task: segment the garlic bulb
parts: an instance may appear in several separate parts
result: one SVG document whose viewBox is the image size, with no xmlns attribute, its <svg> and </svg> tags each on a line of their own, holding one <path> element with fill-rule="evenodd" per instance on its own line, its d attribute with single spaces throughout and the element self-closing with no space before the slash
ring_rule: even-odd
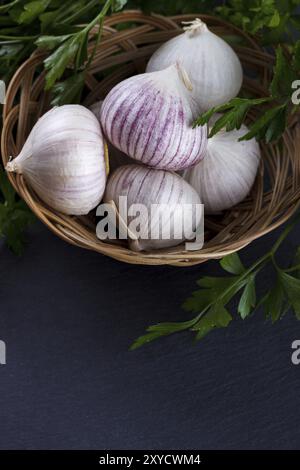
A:
<svg viewBox="0 0 300 470">
<path fill-rule="evenodd" d="M 43 201 L 56 210 L 66 214 L 81 215 L 86 214 L 99 203 L 104 193 L 106 180 L 104 141 L 99 123 L 91 111 L 80 105 L 66 105 L 59 107 L 53 108 L 39 119 L 33 128 L 20 154 L 6 165 L 6 170 L 21 173 Z"/>
<path fill-rule="evenodd" d="M 123 165 L 137 163 L 137 161 L 131 158 L 108 142 L 108 149 L 109 167 L 109 171 L 112 172 L 117 168 Z M 102 99 L 92 104 L 89 108 L 100 122 L 101 108 L 103 103 Z"/>
<path fill-rule="evenodd" d="M 238 94 L 242 84 L 243 78 L 243 71 L 238 57 L 231 47 L 222 39 L 210 31 L 206 25 L 198 18 L 193 21 L 185 23 L 189 26 L 184 27 L 185 32 L 163 44 L 153 55 L 148 63 L 146 71 L 151 72 L 162 70 L 179 60 L 186 71 L 193 85 L 192 94 L 199 106 L 199 111 L 205 111 L 217 105 L 223 104 Z"/>
<path fill-rule="evenodd" d="M 242 201 L 248 194 L 254 182 L 257 172 L 261 156 L 259 146 L 255 139 L 247 141 L 238 141 L 238 139 L 247 133 L 248 129 L 243 125 L 240 129 L 227 132 L 223 130 L 208 140 L 207 153 L 205 159 L 194 167 L 185 171 L 183 177 L 195 188 L 199 195 L 204 206 L 205 213 L 216 213 L 223 210 L 228 209 Z"/>
<path fill-rule="evenodd" d="M 180 170 L 195 164 L 202 159 L 205 152 L 207 141 L 206 126 L 193 129 L 191 125 L 197 115 L 194 101 L 191 96 L 190 90 L 191 84 L 186 74 L 179 64 L 175 64 L 163 71 L 133 76 L 114 87 L 103 102 L 101 113 L 101 122 L 103 130 L 109 141 L 116 147 L 131 157 L 145 164 L 158 169 Z"/>
<path fill-rule="evenodd" d="M 117 169 L 109 178 L 104 197 L 106 203 L 113 201 L 121 214 L 121 198 L 125 196 L 127 207 L 127 223 L 130 248 L 135 251 L 148 250 L 173 246 L 177 245 L 185 239 L 190 239 L 200 223 L 203 211 L 199 196 L 193 188 L 177 174 L 162 170 L 157 170 L 140 165 L 126 165 Z M 139 228 L 140 234 L 131 235 L 130 224 L 135 219 L 131 211 L 135 204 L 142 205 L 139 209 Z M 183 219 L 189 224 L 182 227 Z M 169 234 L 165 231 L 169 228 Z M 178 234 L 182 235 L 179 239 Z"/>
</svg>

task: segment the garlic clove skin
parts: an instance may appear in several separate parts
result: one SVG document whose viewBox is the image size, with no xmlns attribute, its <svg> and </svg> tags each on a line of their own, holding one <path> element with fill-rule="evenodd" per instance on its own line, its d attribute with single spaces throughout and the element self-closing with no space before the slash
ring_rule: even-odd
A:
<svg viewBox="0 0 300 470">
<path fill-rule="evenodd" d="M 157 169 L 180 170 L 194 165 L 204 157 L 207 141 L 207 133 L 206 126 L 192 128 L 191 124 L 197 116 L 197 106 L 191 95 L 189 80 L 179 64 L 175 64 L 162 71 L 134 76 L 122 82 L 112 89 L 104 101 L 101 110 L 101 124 L 105 135 L 114 146 L 131 157 L 147 165 Z"/>
<path fill-rule="evenodd" d="M 174 235 L 175 228 L 181 221 L 181 212 L 180 207 L 184 204 L 191 205 L 183 210 L 186 216 L 191 218 L 193 231 L 200 224 L 202 213 L 202 206 L 197 214 L 195 206 L 201 203 L 199 196 L 195 190 L 182 178 L 177 174 L 163 170 L 157 170 L 137 164 L 119 167 L 110 177 L 108 181 L 104 197 L 104 201 L 108 203 L 112 200 L 119 211 L 119 197 L 123 196 L 127 197 L 127 207 L 129 208 L 134 204 L 142 204 L 147 208 L 148 214 L 151 214 L 149 225 L 147 219 L 143 218 L 140 226 L 147 227 L 148 239 L 140 237 L 132 236 L 128 233 L 130 248 L 134 251 L 146 251 L 179 245 L 184 239 L 176 239 Z M 170 209 L 166 217 L 166 223 L 171 223 L 170 238 L 164 240 L 161 226 L 158 239 L 151 239 L 151 227 L 156 223 L 159 212 L 157 207 L 153 209 L 153 205 L 158 205 L 161 204 L 167 204 Z M 128 216 L 128 226 L 134 217 Z M 194 234 L 192 230 L 188 234 L 185 232 L 188 237 Z"/>
<path fill-rule="evenodd" d="M 94 114 L 100 124 L 101 108 L 102 108 L 103 100 L 99 100 L 87 108 Z"/>
<path fill-rule="evenodd" d="M 198 112 L 204 112 L 211 108 L 225 103 L 239 94 L 243 80 L 243 71 L 239 58 L 232 48 L 222 39 L 208 29 L 207 25 L 199 19 L 196 19 L 192 22 L 188 22 L 184 32 L 178 36 L 173 38 L 162 45 L 151 57 L 146 68 L 146 72 L 152 72 L 164 69 L 179 60 L 187 73 L 193 85 L 192 95 L 198 105 Z"/>
<path fill-rule="evenodd" d="M 255 180 L 258 169 L 261 156 L 259 145 L 255 139 L 239 142 L 238 139 L 247 133 L 248 129 L 243 125 L 240 129 L 227 132 L 223 130 L 208 140 L 207 153 L 205 159 L 194 167 L 185 171 L 183 176 L 195 189 L 198 193 L 204 205 L 205 214 L 214 214 L 232 207 L 241 202 L 249 193 Z"/>
<path fill-rule="evenodd" d="M 110 172 L 112 172 L 119 167 L 123 165 L 137 163 L 137 161 L 128 156 L 115 147 L 108 141 L 108 150 L 109 164 L 109 168 Z M 99 100 L 90 106 L 88 109 L 90 109 L 96 117 L 100 123 L 101 110 L 103 102 L 103 100 Z"/>
<path fill-rule="evenodd" d="M 106 177 L 104 150 L 104 141 L 99 123 L 91 111 L 80 105 L 66 105 L 59 107 L 53 108 L 40 118 L 33 128 L 19 156 L 7 164 L 6 170 L 21 173 L 30 185 L 44 202 L 54 209 L 65 214 L 84 215 L 98 205 L 102 198 L 105 189 Z"/>
</svg>

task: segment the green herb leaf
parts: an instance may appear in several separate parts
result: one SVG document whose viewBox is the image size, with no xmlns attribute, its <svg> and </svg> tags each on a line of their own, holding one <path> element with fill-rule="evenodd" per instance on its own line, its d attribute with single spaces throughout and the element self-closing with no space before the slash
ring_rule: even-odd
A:
<svg viewBox="0 0 300 470">
<path fill-rule="evenodd" d="M 70 37 L 69 33 L 68 35 L 55 36 L 51 36 L 43 35 L 45 36 L 40 36 L 35 43 L 38 47 L 51 50 L 58 46 L 70 38 Z"/>
<path fill-rule="evenodd" d="M 50 3 L 50 0 L 35 0 L 37 1 L 32 1 L 24 5 L 24 9 L 20 14 L 17 20 L 18 23 L 30 24 L 31 23 L 43 12 L 44 12 Z"/>
<path fill-rule="evenodd" d="M 300 279 L 297 279 L 288 274 L 281 270 L 279 273 L 279 277 L 283 287 L 283 289 L 295 313 L 296 317 L 300 320 Z"/>
<path fill-rule="evenodd" d="M 283 312 L 283 308 L 285 304 L 285 295 L 282 284 L 278 278 L 275 285 L 271 288 L 266 297 L 263 303 L 266 318 L 271 317 L 273 323 L 281 317 Z"/>
<path fill-rule="evenodd" d="M 51 88 L 54 84 L 56 80 L 60 78 L 64 72 L 66 68 L 74 58 L 79 48 L 80 40 L 76 36 L 70 38 L 66 41 L 45 60 L 44 63 L 45 67 L 48 72 L 46 76 L 46 84 L 45 89 L 47 90 Z"/>
<path fill-rule="evenodd" d="M 156 325 L 152 325 L 147 328 L 148 333 L 136 339 L 130 347 L 130 351 L 138 348 L 145 344 L 150 342 L 160 337 L 165 336 L 182 331 L 187 330 L 191 328 L 195 322 L 193 318 L 192 320 L 184 322 L 180 322 L 176 323 L 177 322 L 161 323 Z"/>
<path fill-rule="evenodd" d="M 287 107 L 288 106 L 284 105 L 282 107 L 278 109 L 278 111 L 270 121 L 268 126 L 265 132 L 265 139 L 267 143 L 278 140 L 286 129 L 287 121 Z"/>
<path fill-rule="evenodd" d="M 255 137 L 261 138 L 265 136 L 267 142 L 270 142 L 279 138 L 286 127 L 286 104 L 282 104 L 270 109 L 267 111 L 259 118 L 256 121 L 250 128 L 249 132 L 244 136 L 239 139 L 241 141 L 245 140 L 249 140 Z"/>
<path fill-rule="evenodd" d="M 211 307 L 207 314 L 203 315 L 199 321 L 191 328 L 193 331 L 197 331 L 196 340 L 200 340 L 205 336 L 211 331 L 216 328 L 222 328 L 227 327 L 232 319 L 232 317 L 224 306 L 224 305 L 218 303 Z"/>
<path fill-rule="evenodd" d="M 84 71 L 75 75 L 73 75 L 64 81 L 63 82 L 59 82 L 54 85 L 52 89 L 52 93 L 54 97 L 50 103 L 54 106 L 60 106 L 66 104 L 76 103 L 80 103 L 81 94 L 84 84 Z"/>
<path fill-rule="evenodd" d="M 220 262 L 221 267 L 226 271 L 232 274 L 238 275 L 243 273 L 245 271 L 245 267 L 243 265 L 237 252 L 235 252 L 224 257 Z"/>
<path fill-rule="evenodd" d="M 76 56 L 75 65 L 77 70 L 84 64 L 87 59 L 87 51 L 89 34 L 88 30 L 80 35 L 80 41 L 79 39 L 80 44 Z"/>
<path fill-rule="evenodd" d="M 274 69 L 274 75 L 271 83 L 270 88 L 271 95 L 275 98 L 280 98 L 284 97 L 289 98 L 292 91 L 291 84 L 297 77 L 289 63 L 286 58 L 281 47 L 279 46 L 276 51 L 276 63 Z"/>
<path fill-rule="evenodd" d="M 249 278 L 247 283 L 245 287 L 238 306 L 238 311 L 242 319 L 245 319 L 250 313 L 255 306 L 256 304 L 256 299 L 255 280 L 255 276 L 251 275 Z"/>
<path fill-rule="evenodd" d="M 208 111 L 204 113 L 194 122 L 193 127 L 200 125 L 204 125 L 208 123 L 214 114 L 219 113 L 224 113 L 224 115 L 217 119 L 214 123 L 209 133 L 209 137 L 212 137 L 225 127 L 227 131 L 235 129 L 239 129 L 243 123 L 246 116 L 251 107 L 258 106 L 267 102 L 271 100 L 270 96 L 265 98 L 254 99 L 242 98 L 234 98 L 224 105 L 217 106 Z"/>
<path fill-rule="evenodd" d="M 202 288 L 193 292 L 191 297 L 186 300 L 182 306 L 183 309 L 190 312 L 201 313 L 211 305 L 217 301 L 222 299 L 223 303 L 226 303 L 242 288 L 246 281 L 241 281 L 239 276 L 223 277 L 211 277 L 205 276 L 196 282 Z"/>
<path fill-rule="evenodd" d="M 290 26 L 290 21 L 296 10 L 298 4 L 297 1 L 266 0 L 255 0 L 251 2 L 248 0 L 229 0 L 225 5 L 221 6 L 216 9 L 223 18 L 248 32 L 252 34 L 259 34 L 264 39 L 275 39 L 279 42 L 285 39 L 285 35 Z"/>
<path fill-rule="evenodd" d="M 271 18 L 268 24 L 269 27 L 272 28 L 278 27 L 280 23 L 280 15 L 278 11 L 279 10 L 275 10 L 272 17 Z"/>
</svg>

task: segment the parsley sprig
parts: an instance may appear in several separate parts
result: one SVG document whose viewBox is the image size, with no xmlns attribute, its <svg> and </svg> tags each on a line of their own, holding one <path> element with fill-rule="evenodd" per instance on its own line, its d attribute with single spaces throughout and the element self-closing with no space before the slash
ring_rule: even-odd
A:
<svg viewBox="0 0 300 470">
<path fill-rule="evenodd" d="M 98 43 L 100 39 L 104 19 L 110 10 L 113 12 L 119 10 L 126 4 L 126 0 L 106 0 L 102 9 L 89 23 L 77 31 L 56 36 L 54 35 L 43 35 L 38 38 L 35 44 L 39 47 L 54 51 L 44 60 L 44 65 L 47 72 L 45 90 L 53 89 L 54 98 L 52 101 L 52 105 L 60 105 L 72 102 L 79 102 L 84 82 L 84 75 L 92 61 Z M 90 32 L 97 25 L 99 26 L 97 32 L 93 53 L 88 58 L 88 43 Z M 62 76 L 66 69 L 73 60 L 74 71 L 69 78 L 60 83 L 56 83 Z M 82 13 L 88 11 L 100 2 L 96 0 L 92 0 L 80 10 Z M 80 15 L 77 12 L 72 15 L 72 21 L 80 19 Z"/>
<path fill-rule="evenodd" d="M 199 288 L 183 303 L 183 309 L 196 315 L 192 319 L 181 322 L 172 322 L 156 324 L 148 327 L 146 334 L 136 339 L 130 349 L 132 350 L 161 337 L 184 331 L 192 331 L 195 335 L 195 340 L 200 340 L 214 329 L 227 327 L 233 319 L 233 315 L 228 311 L 228 306 L 234 299 L 238 297 L 237 315 L 244 320 L 262 306 L 266 318 L 274 322 L 281 318 L 291 308 L 299 321 L 300 319 L 300 246 L 297 250 L 291 266 L 287 268 L 280 268 L 276 260 L 276 254 L 281 245 L 300 218 L 300 213 L 284 230 L 271 249 L 249 267 L 245 267 L 237 253 L 229 254 L 220 261 L 220 266 L 228 275 L 217 277 L 205 276 L 197 281 Z M 276 279 L 274 284 L 268 289 L 260 300 L 257 299 L 256 290 L 256 279 L 270 263 L 273 267 Z"/>
</svg>

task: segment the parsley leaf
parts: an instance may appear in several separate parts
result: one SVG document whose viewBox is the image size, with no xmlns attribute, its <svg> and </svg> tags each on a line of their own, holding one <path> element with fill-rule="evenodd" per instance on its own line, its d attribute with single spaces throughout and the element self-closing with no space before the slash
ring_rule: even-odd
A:
<svg viewBox="0 0 300 470">
<path fill-rule="evenodd" d="M 237 252 L 230 254 L 223 258 L 220 262 L 221 267 L 226 271 L 232 274 L 239 275 L 245 272 L 245 268 L 243 265 Z"/>
<path fill-rule="evenodd" d="M 291 85 L 293 81 L 297 78 L 297 74 L 293 69 L 284 54 L 281 45 L 276 50 L 276 63 L 274 69 L 274 73 L 270 88 L 271 97 L 280 99 L 285 98 L 289 98 L 291 94 Z M 294 56 L 294 61 L 296 60 Z"/>
<path fill-rule="evenodd" d="M 195 321 L 193 318 L 191 321 L 182 322 L 176 323 L 175 322 L 169 323 L 162 323 L 155 325 L 149 326 L 146 331 L 149 332 L 145 335 L 141 336 L 135 340 L 130 347 L 130 351 L 136 349 L 149 342 L 162 336 L 170 335 L 171 334 L 190 329 L 194 325 Z"/>
<path fill-rule="evenodd" d="M 251 310 L 255 307 L 256 303 L 255 281 L 255 276 L 253 275 L 251 276 L 250 276 L 245 287 L 242 295 L 239 302 L 238 308 L 238 312 L 240 315 L 242 319 L 244 319 L 250 314 Z"/>
<path fill-rule="evenodd" d="M 48 72 L 46 76 L 46 84 L 45 89 L 48 90 L 54 85 L 55 81 L 61 77 L 65 70 L 67 66 L 75 56 L 79 48 L 80 42 L 80 38 L 77 36 L 68 39 L 55 50 L 44 62 L 45 67 Z"/>
<path fill-rule="evenodd" d="M 75 103 L 80 103 L 81 95 L 84 83 L 84 72 L 81 72 L 74 75 L 72 75 L 67 79 L 61 82 L 56 83 L 53 87 L 52 90 L 54 97 L 50 103 L 54 106 L 58 106 L 66 104 Z"/>
<path fill-rule="evenodd" d="M 232 317 L 226 308 L 221 304 L 217 303 L 211 307 L 206 315 L 205 315 L 190 329 L 197 332 L 195 340 L 200 340 L 215 328 L 223 328 L 228 326 L 232 319 Z"/>
<path fill-rule="evenodd" d="M 300 280 L 288 274 L 283 271 L 280 271 L 279 276 L 282 286 L 287 298 L 293 309 L 298 320 L 300 320 Z"/>
<path fill-rule="evenodd" d="M 23 8 L 23 11 L 21 11 L 19 17 L 17 18 L 17 22 L 21 24 L 23 23 L 28 24 L 32 23 L 42 12 L 44 12 L 50 3 L 51 0 L 37 0 L 26 3 Z"/>
<path fill-rule="evenodd" d="M 263 303 L 266 318 L 271 317 L 273 323 L 279 319 L 282 315 L 283 308 L 285 301 L 285 294 L 281 283 L 278 278 L 273 287 L 269 291 L 266 296 Z"/>
</svg>

